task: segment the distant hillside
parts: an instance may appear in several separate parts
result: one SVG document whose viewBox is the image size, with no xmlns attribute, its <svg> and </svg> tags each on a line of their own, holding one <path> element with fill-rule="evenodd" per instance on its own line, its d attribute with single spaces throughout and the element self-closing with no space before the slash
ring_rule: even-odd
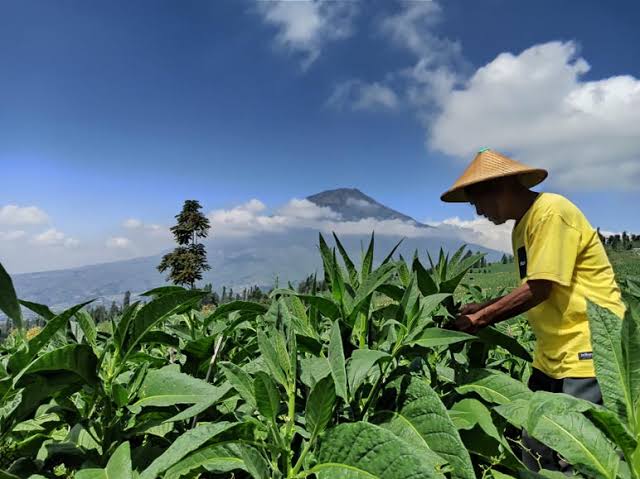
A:
<svg viewBox="0 0 640 479">
<path fill-rule="evenodd" d="M 224 286 L 232 286 L 236 291 L 255 285 L 268 289 L 278 280 L 280 284 L 300 281 L 309 274 L 323 271 L 318 248 L 318 231 L 307 227 L 290 229 L 284 232 L 234 238 L 216 238 L 215 233 L 205 244 L 211 269 L 204 277 L 203 283 L 211 283 L 218 292 Z M 135 294 L 165 284 L 165 277 L 156 270 L 162 255 L 158 255 L 64 270 L 14 275 L 13 279 L 19 297 L 59 308 L 96 298 L 105 303 L 118 299 L 128 290 Z M 309 196 L 309 200 L 320 206 L 327 206 L 341 214 L 344 221 L 356 221 L 367 218 L 400 220 L 425 229 L 426 236 L 405 238 L 398 252 L 410 258 L 416 249 L 423 258 L 428 250 L 434 256 L 442 246 L 445 250 L 455 250 L 464 243 L 453 228 L 429 227 L 379 203 L 356 189 L 337 189 Z M 369 241 L 369 235 L 351 234 L 339 237 L 355 262 L 359 262 L 363 251 Z M 401 237 L 376 230 L 376 261 L 382 260 Z M 502 254 L 477 245 L 470 245 L 471 250 L 487 252 L 490 260 L 498 260 Z M 332 245 L 331 233 L 325 234 L 328 241 Z"/>
</svg>

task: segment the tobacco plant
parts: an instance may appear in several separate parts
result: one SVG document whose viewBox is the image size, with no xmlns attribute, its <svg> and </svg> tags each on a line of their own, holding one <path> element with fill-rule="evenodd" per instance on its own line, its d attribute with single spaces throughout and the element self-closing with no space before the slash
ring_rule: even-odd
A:
<svg viewBox="0 0 640 479">
<path fill-rule="evenodd" d="M 479 261 L 480 255 L 464 258 L 462 248 L 450 257 L 443 252 L 426 267 L 416 253 L 411 261 L 394 257 L 397 246 L 375 266 L 373 236 L 357 267 L 336 236 L 334 249 L 319 237 L 326 289 L 301 295 L 293 288 L 275 289 L 267 305 L 236 300 L 205 314 L 198 307 L 204 293 L 167 286 L 143 294 L 147 301 L 133 304 L 111 323 L 97 326 L 81 304 L 57 314 L 34 302 L 18 301 L 9 276 L 0 266 L 0 307 L 13 322 L 15 333 L 0 346 L 0 478 L 28 477 L 123 478 L 245 478 L 266 479 L 316 477 L 321 479 L 406 478 L 543 477 L 526 471 L 519 458 L 519 430 L 523 428 L 558 451 L 581 472 L 596 477 L 637 477 L 637 379 L 636 342 L 637 330 L 637 309 L 630 308 L 617 340 L 614 320 L 596 320 L 594 351 L 599 376 L 612 369 L 627 371 L 603 384 L 604 408 L 554 395 L 534 394 L 520 381 L 529 369 L 530 351 L 515 336 L 519 329 L 489 328 L 476 336 L 443 328 L 460 307 L 453 296 L 469 269 Z M 591 436 L 583 439 L 582 448 L 557 432 L 545 418 L 566 415 Z M 23 332 L 20 304 L 45 319 L 43 331 L 28 340 Z M 605 462 L 585 462 L 592 454 L 589 437 L 607 445 Z M 618 472 L 599 476 L 610 465 Z M 610 338 L 609 345 L 596 338 Z"/>
</svg>

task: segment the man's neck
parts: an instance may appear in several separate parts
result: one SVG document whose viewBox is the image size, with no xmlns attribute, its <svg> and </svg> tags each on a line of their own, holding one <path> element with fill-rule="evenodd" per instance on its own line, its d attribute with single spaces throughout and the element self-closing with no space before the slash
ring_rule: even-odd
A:
<svg viewBox="0 0 640 479">
<path fill-rule="evenodd" d="M 518 198 L 513 204 L 513 218 L 518 223 L 527 212 L 535 201 L 539 194 L 539 193 L 526 189 L 523 193 L 516 198 Z"/>
</svg>

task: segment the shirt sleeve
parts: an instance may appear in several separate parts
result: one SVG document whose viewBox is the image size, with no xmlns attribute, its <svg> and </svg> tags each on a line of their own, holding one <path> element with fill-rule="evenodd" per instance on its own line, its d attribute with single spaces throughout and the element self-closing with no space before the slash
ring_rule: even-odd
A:
<svg viewBox="0 0 640 479">
<path fill-rule="evenodd" d="M 564 286 L 570 286 L 580 246 L 581 234 L 577 229 L 570 225 L 558 214 L 553 213 L 547 216 L 537 223 L 528 235 L 526 280 L 549 280 Z"/>
</svg>

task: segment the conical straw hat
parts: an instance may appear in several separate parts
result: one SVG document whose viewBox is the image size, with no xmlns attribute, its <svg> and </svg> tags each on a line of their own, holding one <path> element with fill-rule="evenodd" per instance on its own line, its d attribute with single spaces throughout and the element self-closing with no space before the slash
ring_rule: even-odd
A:
<svg viewBox="0 0 640 479">
<path fill-rule="evenodd" d="M 548 173 L 545 169 L 533 168 L 518 162 L 490 149 L 486 148 L 479 151 L 471 163 L 450 189 L 441 195 L 441 200 L 445 202 L 469 202 L 464 188 L 474 184 L 497 178 L 517 175 L 524 186 L 530 188 L 540 183 L 547 177 Z"/>
</svg>

